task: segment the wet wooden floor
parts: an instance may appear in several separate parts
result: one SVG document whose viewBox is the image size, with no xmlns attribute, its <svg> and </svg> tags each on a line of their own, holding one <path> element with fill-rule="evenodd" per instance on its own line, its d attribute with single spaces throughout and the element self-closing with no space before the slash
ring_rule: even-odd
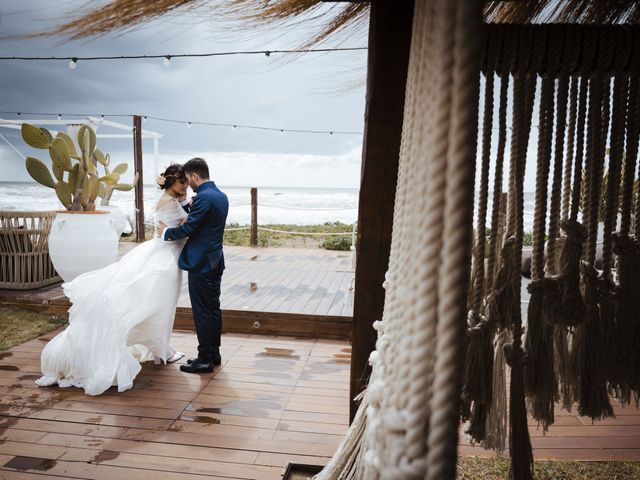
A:
<svg viewBox="0 0 640 480">
<path fill-rule="evenodd" d="M 224 246 L 226 269 L 223 275 L 221 294 L 221 305 L 223 310 L 266 312 L 307 315 L 320 315 L 336 317 L 353 317 L 353 297 L 352 282 L 354 275 L 349 252 L 318 249 L 263 248 Z M 65 298 L 61 288 L 59 284 L 33 290 L 0 290 L 0 303 L 33 303 L 40 304 L 58 301 Z M 177 306 L 184 308 L 190 308 L 185 273 L 183 291 Z M 120 257 L 137 244 L 122 242 L 120 246 Z"/>
<path fill-rule="evenodd" d="M 347 429 L 350 347 L 347 342 L 229 334 L 223 336 L 223 365 L 212 374 L 193 375 L 180 372 L 177 365 L 157 366 L 146 363 L 131 390 L 119 394 L 113 389 L 100 396 L 88 397 L 79 389 L 39 388 L 33 382 L 39 375 L 39 356 L 44 344 L 53 335 L 47 335 L 0 354 L 0 478 L 42 478 L 34 474 L 53 477 L 102 479 L 115 478 L 150 479 L 280 479 L 287 462 L 322 465 L 327 462 Z M 192 333 L 175 332 L 174 347 L 193 354 L 197 340 Z"/>
<path fill-rule="evenodd" d="M 321 315 L 351 317 L 353 313 L 353 291 L 349 288 L 354 275 L 349 252 L 314 249 L 268 248 L 234 247 L 225 247 L 225 257 L 226 269 L 223 275 L 221 294 L 221 305 L 224 310 L 242 310 L 264 312 L 291 313 L 306 315 Z M 190 307 L 186 283 L 178 304 L 181 307 Z"/>
<path fill-rule="evenodd" d="M 121 393 L 111 390 L 100 396 L 90 398 L 77 389 L 39 388 L 32 382 L 39 376 L 39 355 L 50 334 L 0 354 L 0 478 L 42 478 L 36 475 L 70 478 L 196 479 L 203 478 L 279 479 L 287 462 L 322 465 L 327 462 L 347 429 L 350 345 L 343 341 L 228 334 L 223 336 L 223 365 L 212 374 L 192 375 L 179 372 L 178 365 L 158 366 L 145 364 L 132 390 Z M 616 417 L 596 424 L 574 414 L 557 410 L 556 424 L 544 436 L 531 419 L 529 426 L 536 457 L 540 459 L 605 461 L 610 460 L 640 461 L 640 413 L 637 409 L 615 406 Z M 188 353 L 195 352 L 196 338 L 191 332 L 174 332 L 174 346 Z M 461 433 L 459 453 L 490 458 L 494 453 L 470 445 Z"/>
</svg>

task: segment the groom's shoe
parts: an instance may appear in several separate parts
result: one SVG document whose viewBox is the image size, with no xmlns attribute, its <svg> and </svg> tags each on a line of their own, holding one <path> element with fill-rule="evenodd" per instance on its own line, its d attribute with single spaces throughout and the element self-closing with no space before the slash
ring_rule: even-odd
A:
<svg viewBox="0 0 640 480">
<path fill-rule="evenodd" d="M 200 359 L 195 359 L 195 361 L 191 363 L 184 365 L 180 365 L 180 370 L 187 373 L 209 373 L 213 372 L 214 368 L 214 363 L 210 361 L 210 362 L 201 361 Z"/>
<path fill-rule="evenodd" d="M 219 354 L 213 356 L 213 365 L 216 366 L 220 366 L 222 362 L 221 355 Z M 187 359 L 187 364 L 189 364 L 189 365 L 199 360 L 198 358 Z"/>
</svg>

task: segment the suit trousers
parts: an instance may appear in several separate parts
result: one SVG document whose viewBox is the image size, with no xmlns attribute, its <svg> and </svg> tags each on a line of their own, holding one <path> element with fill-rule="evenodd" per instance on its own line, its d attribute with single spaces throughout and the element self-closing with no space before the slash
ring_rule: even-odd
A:
<svg viewBox="0 0 640 480">
<path fill-rule="evenodd" d="M 221 334 L 222 318 L 220 306 L 220 291 L 223 268 L 222 262 L 211 272 L 202 273 L 188 272 L 188 284 L 198 343 L 198 356 L 201 361 L 212 361 L 214 357 L 218 355 L 221 342 Z"/>
</svg>

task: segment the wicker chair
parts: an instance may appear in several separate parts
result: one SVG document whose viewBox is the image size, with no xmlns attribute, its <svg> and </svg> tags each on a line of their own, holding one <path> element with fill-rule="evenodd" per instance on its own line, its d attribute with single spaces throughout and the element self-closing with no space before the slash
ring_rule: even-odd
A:
<svg viewBox="0 0 640 480">
<path fill-rule="evenodd" d="M 50 260 L 48 248 L 48 238 L 56 212 L 52 211 L 38 212 L 0 211 L 0 288 L 11 289 L 31 289 L 38 288 L 61 281 Z"/>
</svg>

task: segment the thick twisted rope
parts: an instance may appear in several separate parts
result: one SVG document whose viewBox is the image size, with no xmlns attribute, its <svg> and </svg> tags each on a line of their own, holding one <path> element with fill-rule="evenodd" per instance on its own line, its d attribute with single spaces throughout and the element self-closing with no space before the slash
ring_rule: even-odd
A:
<svg viewBox="0 0 640 480">
<path fill-rule="evenodd" d="M 475 441 L 483 441 L 485 434 L 486 415 L 491 398 L 491 376 L 493 367 L 492 332 L 489 327 L 486 316 L 481 310 L 484 291 L 486 237 L 485 233 L 488 198 L 492 123 L 493 116 L 494 76 L 492 71 L 486 78 L 485 83 L 482 147 L 482 155 L 480 187 L 477 216 L 476 233 L 477 240 L 474 254 L 475 276 L 473 280 L 471 306 L 468 317 L 468 339 L 466 347 L 462 403 L 473 402 L 469 427 L 467 431 Z"/>
<path fill-rule="evenodd" d="M 571 188 L 572 168 L 575 156 L 575 143 L 578 103 L 578 91 L 579 81 L 578 77 L 574 76 L 570 78 L 570 95 L 569 104 L 570 106 L 569 121 L 567 136 L 567 146 L 565 158 L 563 187 L 562 208 L 561 218 L 564 222 L 569 218 L 571 202 Z"/>
<path fill-rule="evenodd" d="M 445 218 L 443 233 L 442 267 L 439 278 L 438 324 L 433 404 L 433 412 L 429 426 L 426 480 L 454 478 L 456 469 L 456 452 L 459 415 L 458 405 L 463 351 L 465 307 L 464 302 L 467 290 L 471 231 L 470 227 L 473 216 L 473 197 L 475 162 L 475 138 L 476 134 L 479 81 L 479 49 L 483 32 L 482 28 L 482 2 L 458 2 L 456 12 L 453 80 L 452 115 L 449 131 L 451 140 L 448 155 Z"/>
<path fill-rule="evenodd" d="M 487 285 L 492 289 L 496 268 L 496 259 L 498 248 L 498 233 L 504 166 L 504 156 L 506 144 L 507 130 L 506 125 L 508 92 L 510 75 L 506 74 L 501 77 L 500 86 L 499 108 L 498 119 L 498 138 L 493 187 L 491 227 L 490 246 L 490 250 L 487 263 Z"/>
<path fill-rule="evenodd" d="M 514 132 L 511 151 L 514 167 L 512 194 L 513 203 L 510 207 L 515 219 L 511 255 L 516 267 L 511 269 L 509 282 L 514 292 L 514 302 L 511 308 L 512 342 L 504 346 L 506 360 L 511 369 L 510 402 L 509 412 L 511 464 L 509 474 L 510 480 L 531 480 L 533 476 L 533 457 L 527 423 L 527 417 L 524 393 L 524 353 L 522 347 L 522 322 L 520 308 L 520 297 L 521 277 L 519 265 L 522 253 L 522 237 L 523 185 L 526 162 L 526 155 L 530 131 L 532 108 L 535 89 L 535 77 L 520 72 L 515 76 L 514 91 L 514 107 L 513 124 Z"/>
<path fill-rule="evenodd" d="M 545 432 L 554 420 L 554 411 L 555 375 L 551 339 L 552 327 L 544 320 L 544 307 L 546 283 L 544 277 L 544 259 L 545 229 L 548 195 L 547 189 L 552 142 L 554 109 L 554 80 L 548 76 L 543 76 L 540 99 L 538 149 L 536 175 L 536 191 L 532 246 L 531 280 L 528 289 L 531 294 L 528 307 L 525 347 L 528 357 L 525 367 L 525 386 L 530 401 L 532 417 L 541 423 Z"/>
<path fill-rule="evenodd" d="M 557 259 L 558 253 L 557 244 L 557 240 L 560 234 L 561 200 L 561 192 L 563 184 L 562 172 L 563 168 L 564 145 L 566 125 L 566 115 L 568 88 L 568 79 L 563 73 L 558 79 L 554 153 L 553 158 L 554 164 L 549 217 L 549 224 L 547 260 L 548 274 L 556 274 L 558 270 Z M 568 154 L 566 158 L 571 158 Z"/>
<path fill-rule="evenodd" d="M 570 220 L 576 222 L 578 218 L 578 214 L 580 209 L 580 201 L 583 187 L 582 184 L 583 164 L 585 147 L 585 128 L 587 115 L 587 111 L 589 103 L 589 81 L 587 77 L 581 77 L 580 84 L 576 144 L 576 158 L 574 166 L 574 174 L 570 214 Z"/>
<path fill-rule="evenodd" d="M 449 145 L 449 135 L 448 126 L 450 122 L 452 94 L 450 87 L 452 80 L 454 60 L 451 56 L 444 53 L 453 49 L 454 13 L 454 5 L 446 5 L 441 2 L 432 5 L 434 18 L 439 19 L 431 46 L 435 71 L 430 75 L 430 79 L 441 93 L 433 105 L 432 145 L 423 161 L 427 162 L 427 175 L 426 206 L 425 231 L 423 265 L 416 293 L 416 306 L 415 331 L 412 341 L 410 379 L 407 409 L 407 428 L 404 441 L 406 450 L 406 465 L 424 462 L 426 455 L 425 430 L 433 413 L 431 395 L 433 391 L 436 332 L 438 297 L 437 283 L 440 265 L 439 254 L 442 248 L 442 227 L 444 220 L 447 156 Z"/>
<path fill-rule="evenodd" d="M 605 363 L 600 342 L 602 338 L 602 324 L 598 307 L 598 294 L 597 274 L 594 264 L 595 260 L 605 147 L 609 123 L 610 87 L 609 79 L 603 75 L 604 65 L 608 58 L 612 58 L 614 47 L 613 42 L 601 38 L 598 67 L 592 80 L 593 84 L 592 93 L 590 100 L 588 133 L 591 138 L 588 150 L 587 192 L 585 198 L 587 237 L 582 267 L 582 277 L 584 297 L 586 309 L 586 322 L 576 330 L 576 354 L 578 359 L 579 397 L 579 414 L 595 419 L 605 418 L 613 414 L 606 387 Z"/>
</svg>

